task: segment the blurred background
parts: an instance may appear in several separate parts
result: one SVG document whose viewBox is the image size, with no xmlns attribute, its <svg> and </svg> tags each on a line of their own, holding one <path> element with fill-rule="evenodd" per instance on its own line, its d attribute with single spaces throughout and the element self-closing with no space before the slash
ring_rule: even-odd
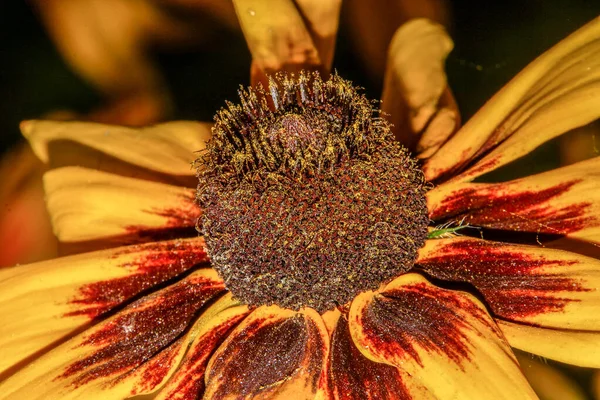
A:
<svg viewBox="0 0 600 400">
<path fill-rule="evenodd" d="M 28 150 L 20 136 L 19 121 L 32 118 L 81 119 L 136 126 L 174 119 L 210 120 L 226 100 L 236 100 L 238 84 L 249 85 L 251 58 L 230 2 L 221 0 L 6 0 L 0 3 L 0 267 L 39 260 L 56 255 L 56 247 L 44 208 L 41 181 L 42 167 Z M 386 53 L 390 38 L 399 25 L 411 17 L 428 17 L 446 25 L 456 45 L 445 66 L 464 122 L 494 93 L 534 58 L 572 32 L 600 14 L 600 1 L 584 0 L 487 0 L 432 0 L 417 2 L 406 0 L 344 0 L 333 66 L 340 75 L 363 87 L 370 98 L 378 99 L 381 94 Z M 600 145 L 600 127 L 595 123 L 547 143 L 525 160 L 520 160 L 490 179 L 508 179 L 571 163 L 598 153 Z M 564 381 L 573 387 L 570 399 L 591 399 L 600 386 L 590 370 L 563 366 L 524 356 L 521 361 L 525 370 L 542 377 L 540 385 L 543 399 L 563 399 L 565 394 L 544 383 Z"/>
<path fill-rule="evenodd" d="M 238 84 L 249 84 L 250 56 L 229 1 L 187 0 L 78 0 L 48 0 L 26 1 L 11 0 L 0 2 L 0 153 L 4 153 L 20 141 L 18 126 L 20 120 L 44 116 L 61 117 L 94 115 L 95 119 L 137 125 L 168 119 L 188 119 L 209 120 L 226 99 L 235 99 Z M 370 98 L 379 98 L 383 80 L 382 74 L 387 44 L 396 27 L 409 16 L 426 15 L 445 23 L 456 45 L 447 62 L 449 79 L 464 120 L 474 113 L 490 96 L 535 57 L 600 13 L 600 2 L 589 0 L 472 1 L 468 0 L 428 1 L 428 5 L 407 9 L 394 4 L 407 2 L 392 0 L 369 1 L 345 0 L 343 6 L 334 64 L 338 72 L 363 87 Z M 108 106 L 120 104 L 121 116 Z M 162 100 L 156 101 L 151 96 L 159 94 Z M 65 6 L 74 2 L 80 6 Z"/>
</svg>

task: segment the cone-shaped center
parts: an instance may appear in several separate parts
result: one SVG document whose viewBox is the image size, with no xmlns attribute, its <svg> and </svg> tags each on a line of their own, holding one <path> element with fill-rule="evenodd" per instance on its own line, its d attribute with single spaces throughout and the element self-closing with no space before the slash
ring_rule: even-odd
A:
<svg viewBox="0 0 600 400">
<path fill-rule="evenodd" d="M 315 121 L 311 121 L 303 115 L 293 114 L 285 114 L 278 118 L 269 132 L 269 139 L 273 142 L 279 142 L 291 152 L 296 153 L 300 148 L 309 146 L 316 147 L 320 144 L 322 137 L 319 126 L 313 126 Z"/>
<path fill-rule="evenodd" d="M 250 305 L 274 304 L 295 309 L 307 306 L 322 312 L 348 302 L 361 291 L 376 289 L 383 283 L 409 270 L 426 238 L 428 221 L 423 174 L 401 146 L 395 142 L 387 124 L 373 113 L 372 104 L 346 81 L 335 75 L 324 83 L 317 76 L 302 74 L 297 78 L 281 75 L 271 82 L 270 94 L 278 97 L 277 111 L 269 109 L 266 93 L 261 89 L 241 93 L 242 106 L 231 105 L 217 115 L 212 139 L 200 164 L 198 198 L 203 211 L 201 226 L 212 263 L 236 298 Z"/>
</svg>

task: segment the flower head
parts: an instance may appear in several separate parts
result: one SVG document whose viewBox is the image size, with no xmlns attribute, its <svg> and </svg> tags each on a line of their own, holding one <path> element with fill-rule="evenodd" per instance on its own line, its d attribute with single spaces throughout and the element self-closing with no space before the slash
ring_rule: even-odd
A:
<svg viewBox="0 0 600 400">
<path fill-rule="evenodd" d="M 387 124 L 373 114 L 369 102 L 337 75 L 324 82 L 312 74 L 282 75 L 272 80 L 268 94 L 253 89 L 242 93 L 240 105 L 221 110 L 211 133 L 209 124 L 178 122 L 138 130 L 94 124 L 29 121 L 22 126 L 37 155 L 54 167 L 45 176 L 48 205 L 57 235 L 67 250 L 81 254 L 0 271 L 0 370 L 0 398 L 133 398 L 146 395 L 159 399 L 335 398 L 536 398 L 520 370 L 510 346 L 564 362 L 600 368 L 600 263 L 597 250 L 600 239 L 600 157 L 510 182 L 482 183 L 473 180 L 527 153 L 543 142 L 600 117 L 600 94 L 595 86 L 600 69 L 600 22 L 598 18 L 536 60 L 492 99 L 458 132 L 437 125 L 443 110 L 430 109 L 428 127 L 412 148 L 422 160 L 422 170 L 392 138 Z M 484 237 L 432 235 L 424 241 L 427 219 L 435 224 L 476 226 Z M 417 20 L 399 31 L 399 40 L 422 29 L 430 36 L 433 25 Z M 199 188 L 189 167 L 196 150 L 205 149 L 198 166 Z M 394 86 L 407 77 L 391 64 Z M 65 159 L 64 147 L 78 145 L 74 160 Z M 194 230 L 198 218 L 205 239 Z M 436 184 L 426 193 L 423 179 Z"/>
<path fill-rule="evenodd" d="M 270 98 L 261 90 L 241 93 L 242 106 L 231 105 L 218 114 L 212 138 L 199 165 L 198 201 L 202 209 L 201 228 L 212 263 L 236 298 L 250 305 L 276 305 L 294 309 L 310 307 L 322 312 L 347 303 L 361 291 L 377 289 L 382 283 L 411 269 L 418 249 L 423 246 L 427 233 L 428 219 L 423 175 L 398 142 L 394 140 L 388 124 L 375 115 L 371 103 L 347 82 L 336 75 L 324 82 L 315 74 L 301 73 L 298 77 L 281 75 L 271 81 Z M 274 110 L 270 109 L 267 100 L 272 101 Z"/>
</svg>

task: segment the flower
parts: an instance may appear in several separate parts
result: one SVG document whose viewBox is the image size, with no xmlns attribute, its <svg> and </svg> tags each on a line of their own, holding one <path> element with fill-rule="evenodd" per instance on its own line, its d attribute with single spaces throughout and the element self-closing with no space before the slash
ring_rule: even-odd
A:
<svg viewBox="0 0 600 400">
<path fill-rule="evenodd" d="M 0 271 L 0 367 L 2 374 L 0 398 L 126 398 L 147 395 L 160 399 L 185 398 L 481 398 L 535 398 L 516 361 L 510 346 L 559 361 L 596 368 L 600 366 L 600 327 L 599 312 L 600 263 L 597 250 L 600 239 L 599 157 L 537 175 L 500 183 L 481 183 L 474 180 L 522 156 L 552 138 L 599 118 L 600 92 L 595 85 L 600 69 L 600 19 L 596 19 L 537 59 L 486 104 L 465 126 L 455 133 L 451 102 L 443 95 L 445 83 L 435 85 L 437 95 L 407 88 L 410 130 L 396 132 L 397 137 L 408 132 L 423 132 L 421 137 L 410 136 L 423 162 L 422 175 L 435 185 L 426 195 L 429 218 L 437 223 L 458 222 L 432 232 L 410 270 L 372 290 L 363 290 L 349 302 L 320 313 L 309 307 L 290 309 L 275 305 L 249 306 L 234 299 L 215 270 L 210 266 L 203 239 L 195 234 L 194 226 L 201 213 L 195 202 L 194 178 L 188 165 L 210 136 L 209 124 L 178 122 L 136 129 L 77 122 L 28 121 L 22 127 L 37 155 L 52 167 L 45 177 L 48 207 L 64 250 L 79 254 Z M 391 58 L 387 92 L 393 101 L 393 87 L 406 86 L 406 75 Z M 483 239 L 449 234 L 466 225 L 482 228 Z M 431 34 L 431 25 L 421 21 L 401 29 L 399 38 L 419 25 Z M 307 132 L 299 122 L 286 120 L 280 124 L 294 127 L 299 136 Z M 435 73 L 421 87 L 441 77 Z M 530 239 L 544 244 L 520 244 Z"/>
</svg>

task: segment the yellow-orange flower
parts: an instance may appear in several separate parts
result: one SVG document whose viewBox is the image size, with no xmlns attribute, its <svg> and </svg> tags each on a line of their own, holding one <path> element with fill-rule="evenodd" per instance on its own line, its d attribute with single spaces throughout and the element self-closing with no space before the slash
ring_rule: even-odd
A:
<svg viewBox="0 0 600 400">
<path fill-rule="evenodd" d="M 600 157 L 509 182 L 479 183 L 474 180 L 522 156 L 548 140 L 597 119 L 600 114 L 600 19 L 595 20 L 537 59 L 486 104 L 463 128 L 453 134 L 456 119 L 451 117 L 451 104 L 443 113 L 445 83 L 433 85 L 440 90 L 404 103 L 411 110 L 413 131 L 422 133 L 413 146 L 422 157 L 424 175 L 437 186 L 427 193 L 429 216 L 434 222 L 461 221 L 483 229 L 484 239 L 458 236 L 427 240 L 413 268 L 375 291 L 362 292 L 349 304 L 321 314 L 309 308 L 294 311 L 274 306 L 249 307 L 234 300 L 211 265 L 194 227 L 201 212 L 194 203 L 193 151 L 202 149 L 211 132 L 209 123 L 177 122 L 137 129 L 78 122 L 28 121 L 22 127 L 36 154 L 52 168 L 44 177 L 49 211 L 64 252 L 82 253 L 0 271 L 0 362 L 2 399 L 129 398 L 148 394 L 158 399 L 231 398 L 349 399 L 422 398 L 535 398 L 510 347 L 580 366 L 600 368 L 600 263 L 597 249 L 600 242 Z M 392 60 L 387 81 L 400 86 L 408 75 Z M 399 38 L 414 29 L 432 33 L 431 24 L 420 21 L 401 30 Z M 439 68 L 431 68 L 434 78 L 444 77 Z M 491 240 L 501 230 L 504 242 Z M 443 61 L 445 50 L 432 57 Z"/>
</svg>

